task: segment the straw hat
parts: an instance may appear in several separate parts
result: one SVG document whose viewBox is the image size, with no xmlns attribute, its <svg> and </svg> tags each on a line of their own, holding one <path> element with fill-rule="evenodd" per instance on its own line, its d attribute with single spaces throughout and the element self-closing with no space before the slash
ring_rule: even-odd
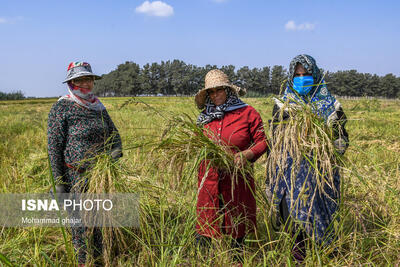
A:
<svg viewBox="0 0 400 267">
<path fill-rule="evenodd" d="M 222 87 L 227 87 L 231 88 L 234 93 L 239 96 L 242 96 L 246 94 L 246 89 L 239 87 L 235 85 L 231 84 L 227 75 L 222 71 L 217 69 L 213 69 L 208 72 L 205 77 L 205 87 L 198 92 L 195 96 L 195 102 L 197 106 L 200 110 L 204 108 L 207 94 L 207 90 L 210 89 Z"/>
</svg>

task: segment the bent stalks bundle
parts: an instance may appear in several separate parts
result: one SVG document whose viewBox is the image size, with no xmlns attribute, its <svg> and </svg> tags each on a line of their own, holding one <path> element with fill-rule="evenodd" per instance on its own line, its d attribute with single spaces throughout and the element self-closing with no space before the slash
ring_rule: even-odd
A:
<svg viewBox="0 0 400 267">
<path fill-rule="evenodd" d="M 252 171 L 250 164 L 243 166 L 238 166 L 234 164 L 234 154 L 231 147 L 225 145 L 218 141 L 213 132 L 204 132 L 204 129 L 198 126 L 189 115 L 185 114 L 179 116 L 175 116 L 168 122 L 167 126 L 162 135 L 159 143 L 155 147 L 154 151 L 163 153 L 164 157 L 168 162 L 168 165 L 176 170 L 182 170 L 188 162 L 193 162 L 193 157 L 198 159 L 194 161 L 196 169 L 202 161 L 208 162 L 207 168 L 215 167 L 228 173 L 235 177 L 231 183 L 236 183 L 239 176 L 244 177 Z M 205 175 L 201 183 L 199 190 L 200 190 L 207 174 Z M 232 184 L 232 191 L 235 185 Z"/>
<path fill-rule="evenodd" d="M 84 175 L 80 181 L 75 185 L 77 192 L 81 192 L 90 195 L 96 196 L 96 194 L 129 193 L 129 186 L 125 178 L 123 177 L 120 164 L 114 160 L 112 158 L 108 153 L 102 153 L 89 160 L 94 163 L 89 170 Z M 119 253 L 127 250 L 128 247 L 127 236 L 123 228 L 112 226 L 114 227 L 101 227 L 102 245 L 102 256 L 105 266 L 113 266 L 112 259 Z M 110 213 L 105 213 L 101 218 L 102 222 L 92 213 L 87 214 L 83 211 L 83 221 L 96 221 L 96 223 L 103 225 L 108 225 L 114 221 Z M 87 235 L 92 236 L 100 230 L 95 227 L 87 227 Z"/>
<path fill-rule="evenodd" d="M 277 191 L 277 186 L 282 180 L 287 184 L 291 184 L 293 189 L 296 177 L 305 161 L 310 165 L 309 173 L 316 190 L 310 193 L 310 188 L 304 185 L 300 194 L 303 197 L 310 198 L 306 201 L 312 204 L 317 193 L 330 197 L 325 191 L 329 188 L 336 192 L 334 184 L 334 176 L 340 166 L 343 165 L 343 159 L 336 151 L 333 143 L 335 136 L 333 129 L 326 123 L 324 119 L 317 115 L 313 111 L 313 106 L 291 100 L 279 103 L 281 107 L 279 112 L 275 116 L 273 124 L 270 128 L 270 135 L 272 143 L 270 154 L 267 160 L 267 183 Z M 309 215 L 313 206 L 309 206 Z M 293 192 L 291 192 L 291 199 L 293 199 Z M 289 176 L 292 181 L 287 181 Z"/>
</svg>

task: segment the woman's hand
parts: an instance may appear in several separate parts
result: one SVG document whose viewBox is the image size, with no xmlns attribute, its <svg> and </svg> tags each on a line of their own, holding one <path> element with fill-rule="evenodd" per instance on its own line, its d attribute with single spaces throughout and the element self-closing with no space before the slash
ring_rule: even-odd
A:
<svg viewBox="0 0 400 267">
<path fill-rule="evenodd" d="M 334 141 L 334 146 L 337 152 L 342 155 L 345 153 L 347 147 L 346 145 L 346 141 L 344 139 L 340 138 Z"/>
<path fill-rule="evenodd" d="M 249 149 L 242 151 L 235 154 L 234 156 L 234 160 L 235 164 L 239 167 L 241 167 L 245 166 L 246 163 L 254 158 L 254 153 Z"/>
</svg>

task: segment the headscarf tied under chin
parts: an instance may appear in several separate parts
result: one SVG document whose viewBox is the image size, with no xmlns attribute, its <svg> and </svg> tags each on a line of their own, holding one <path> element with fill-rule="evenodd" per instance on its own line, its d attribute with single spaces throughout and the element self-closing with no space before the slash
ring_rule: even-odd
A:
<svg viewBox="0 0 400 267">
<path fill-rule="evenodd" d="M 208 94 L 207 93 L 205 104 L 205 108 L 199 115 L 197 121 L 197 125 L 202 126 L 207 124 L 216 119 L 222 119 L 226 112 L 232 111 L 247 106 L 247 104 L 240 100 L 236 94 L 229 88 L 225 88 L 225 93 L 226 91 L 227 98 L 224 104 L 217 106 L 212 102 Z"/>
<path fill-rule="evenodd" d="M 340 104 L 329 92 L 320 70 L 318 67 L 314 58 L 308 55 L 303 54 L 296 57 L 290 62 L 287 86 L 281 99 L 274 102 L 281 107 L 285 101 L 289 100 L 292 104 L 298 103 L 311 104 L 313 109 L 316 114 L 324 118 L 328 123 L 332 120 L 336 119 L 337 117 L 336 111 L 340 108 Z M 312 89 L 307 95 L 298 95 L 293 89 L 293 80 L 295 73 L 295 69 L 298 64 L 301 64 L 308 73 L 312 74 L 315 86 Z"/>
<path fill-rule="evenodd" d="M 59 101 L 63 99 L 76 102 L 79 105 L 94 111 L 101 111 L 106 109 L 99 99 L 95 96 L 91 90 L 77 86 L 72 84 L 72 82 L 68 82 L 68 88 L 69 94 L 64 96 L 59 99 Z"/>
</svg>

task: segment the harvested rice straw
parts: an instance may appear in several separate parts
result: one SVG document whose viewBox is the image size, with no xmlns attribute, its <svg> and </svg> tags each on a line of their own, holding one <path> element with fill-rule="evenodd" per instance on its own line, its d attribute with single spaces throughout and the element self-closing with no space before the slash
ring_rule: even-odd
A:
<svg viewBox="0 0 400 267">
<path fill-rule="evenodd" d="M 120 166 L 108 153 L 104 152 L 89 160 L 94 163 L 89 170 L 85 172 L 81 180 L 77 183 L 73 189 L 83 193 L 91 195 L 100 194 L 125 193 L 129 192 L 129 187 L 126 181 L 122 176 Z M 112 266 L 112 260 L 116 251 L 124 251 L 128 248 L 126 236 L 120 227 L 101 227 L 102 239 L 103 259 L 105 266 Z M 114 220 L 108 212 L 100 218 L 104 222 L 100 222 L 96 215 L 93 218 L 93 213 L 88 214 L 82 213 L 83 221 L 96 221 L 96 224 L 108 225 Z M 88 236 L 93 236 L 94 231 L 94 227 L 88 227 Z"/>
<path fill-rule="evenodd" d="M 173 117 L 169 122 L 165 130 L 161 137 L 161 141 L 156 145 L 154 151 L 161 151 L 168 162 L 170 167 L 172 167 L 176 170 L 182 170 L 186 164 L 194 163 L 196 169 L 203 160 L 207 162 L 208 167 L 215 167 L 232 174 L 235 179 L 232 179 L 232 195 L 235 184 L 239 177 L 246 177 L 252 170 L 249 163 L 242 167 L 234 165 L 234 155 L 231 150 L 231 147 L 225 146 L 215 141 L 214 133 L 210 132 L 203 133 L 204 128 L 198 126 L 189 115 L 185 114 Z M 208 172 L 207 170 L 205 175 L 202 180 L 198 192 L 200 191 Z M 197 157 L 197 160 L 192 160 Z"/>
<path fill-rule="evenodd" d="M 307 104 L 291 99 L 284 102 L 275 98 L 281 106 L 279 113 L 275 115 L 274 121 L 269 133 L 271 138 L 272 144 L 269 156 L 267 160 L 267 181 L 271 187 L 274 185 L 276 191 L 278 183 L 283 180 L 287 183 L 285 173 L 288 167 L 288 157 L 293 158 L 292 166 L 290 173 L 292 189 L 294 188 L 296 176 L 300 169 L 301 162 L 305 159 L 310 165 L 313 173 L 311 182 L 316 184 L 317 190 L 311 193 L 304 183 L 299 196 L 303 198 L 311 198 L 310 202 L 312 204 L 317 192 L 327 195 L 324 190 L 329 187 L 335 191 L 336 189 L 333 183 L 335 170 L 343 163 L 341 157 L 336 151 L 333 142 L 335 137 L 332 128 L 327 125 L 324 119 L 314 113 L 312 104 Z M 289 194 L 293 201 L 293 189 Z M 312 205 L 310 205 L 308 215 L 310 216 Z"/>
</svg>

